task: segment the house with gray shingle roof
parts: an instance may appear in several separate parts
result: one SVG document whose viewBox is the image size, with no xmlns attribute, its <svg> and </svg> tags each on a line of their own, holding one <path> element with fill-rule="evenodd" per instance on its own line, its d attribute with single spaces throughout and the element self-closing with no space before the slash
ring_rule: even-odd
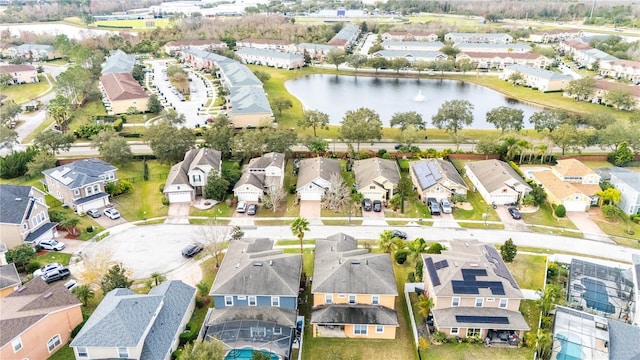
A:
<svg viewBox="0 0 640 360">
<path fill-rule="evenodd" d="M 481 43 L 507 44 L 513 42 L 513 38 L 511 35 L 504 33 L 460 33 L 453 32 L 445 34 L 444 40 L 450 42 L 458 42 Z"/>
<path fill-rule="evenodd" d="M 371 56 L 376 57 L 382 57 L 388 60 L 393 60 L 399 58 L 405 58 L 411 63 L 418 61 L 432 62 L 433 61 L 442 61 L 447 59 L 447 56 L 443 53 L 439 51 L 431 51 L 409 50 L 381 50 L 376 52 Z"/>
<path fill-rule="evenodd" d="M 640 214 L 640 173 L 631 171 L 632 172 L 612 172 L 610 176 L 610 181 L 613 186 L 621 192 L 621 200 L 618 204 L 618 207 L 628 214 Z"/>
<path fill-rule="evenodd" d="M 66 345 L 70 339 L 72 330 L 83 321 L 81 306 L 81 302 L 60 282 L 51 286 L 38 276 L 22 286 L 18 287 L 14 292 L 0 299 L 0 359 L 46 359 Z"/>
<path fill-rule="evenodd" d="M 242 175 L 235 185 L 233 190 L 235 195 L 239 201 L 246 201 L 253 202 L 261 200 L 264 195 L 283 186 L 285 166 L 285 154 L 281 153 L 271 152 L 256 158 L 251 159 L 248 164 L 244 167 Z"/>
<path fill-rule="evenodd" d="M 163 283 L 154 288 L 146 295 L 137 294 L 128 289 L 114 289 L 107 294 L 69 346 L 73 348 L 76 359 L 96 359 L 121 358 L 143 360 L 153 360 L 170 359 L 178 344 L 178 337 L 183 331 L 195 308 L 196 289 L 177 279 Z"/>
<path fill-rule="evenodd" d="M 10 294 L 19 287 L 22 283 L 21 279 L 17 271 L 16 267 L 14 263 L 4 265 L 0 265 L 0 298 L 5 297 Z"/>
<path fill-rule="evenodd" d="M 300 161 L 296 191 L 300 200 L 321 200 L 327 189 L 331 188 L 331 177 L 336 175 L 341 177 L 341 169 L 339 160 L 319 157 L 316 158 L 304 159 Z"/>
<path fill-rule="evenodd" d="M 40 240 L 52 239 L 57 237 L 56 223 L 51 223 L 48 213 L 48 207 L 45 201 L 45 195 L 42 191 L 30 186 L 7 185 L 1 184 L 0 189 L 0 234 L 2 234 L 1 241 L 8 250 L 25 242 L 30 243 L 34 243 Z"/>
<path fill-rule="evenodd" d="M 504 68 L 503 72 L 499 77 L 504 80 L 509 80 L 512 74 L 517 73 L 521 75 L 522 79 L 517 81 L 517 82 L 533 89 L 536 89 L 542 92 L 560 91 L 564 89 L 568 86 L 569 82 L 573 80 L 573 76 L 547 70 L 519 64 L 514 64 Z"/>
<path fill-rule="evenodd" d="M 216 338 L 224 343 L 228 351 L 227 358 L 232 358 L 237 351 L 243 349 L 253 349 L 265 351 L 280 359 L 290 359 L 292 345 L 296 339 L 298 295 L 300 290 L 300 280 L 302 268 L 302 254 L 285 253 L 279 249 L 273 249 L 274 241 L 267 239 L 241 239 L 231 241 L 210 292 L 214 302 L 214 308 L 209 311 L 203 325 L 201 336 L 206 340 Z"/>
<path fill-rule="evenodd" d="M 400 180 L 400 175 L 399 168 L 395 160 L 376 158 L 371 158 L 367 159 L 359 160 L 354 161 L 353 168 L 355 179 L 356 190 L 363 195 L 364 198 L 383 201 L 388 200 L 392 198 Z"/>
<path fill-rule="evenodd" d="M 250 47 L 245 47 L 236 51 L 236 53 L 242 60 L 246 64 L 252 64 L 285 69 L 294 69 L 304 67 L 304 56 L 293 53 L 278 51 L 279 50 L 252 48 Z"/>
<path fill-rule="evenodd" d="M 474 187 L 474 192 L 478 190 L 488 204 L 494 203 L 500 205 L 509 204 L 518 202 L 527 194 L 531 191 L 531 187 L 507 163 L 499 160 L 492 159 L 480 161 L 470 162 L 465 165 L 465 173 L 470 180 Z"/>
<path fill-rule="evenodd" d="M 48 192 L 63 203 L 80 213 L 85 212 L 90 209 L 104 207 L 110 204 L 109 195 L 105 189 L 106 184 L 117 181 L 116 172 L 117 168 L 97 158 L 89 158 L 76 161 L 50 169 L 42 171 L 45 176 L 44 183 Z"/>
<path fill-rule="evenodd" d="M 381 43 L 382 47 L 387 50 L 403 50 L 426 51 L 439 51 L 445 45 L 439 41 L 406 41 L 390 40 L 386 40 Z"/>
<path fill-rule="evenodd" d="M 410 169 L 409 174 L 420 199 L 426 203 L 428 197 L 432 197 L 437 199 L 438 201 L 444 198 L 449 199 L 455 194 L 466 195 L 468 188 L 465 182 L 460 175 L 451 162 L 441 159 L 424 159 L 415 161 L 409 163 Z"/>
<path fill-rule="evenodd" d="M 23 44 L 18 46 L 10 47 L 7 50 L 3 51 L 3 55 L 8 57 L 15 58 L 21 57 L 22 58 L 34 61 L 48 60 L 52 60 L 60 57 L 60 54 L 56 51 L 52 45 L 40 44 Z"/>
<path fill-rule="evenodd" d="M 506 266 L 499 253 L 493 245 L 476 241 L 452 240 L 444 251 L 439 254 L 422 254 L 423 263 L 424 294 L 433 300 L 432 312 L 435 327 L 449 337 L 478 337 L 482 339 L 489 338 L 490 342 L 507 342 L 512 345 L 518 344 L 529 327 L 519 309 L 520 302 L 524 297 L 517 283 Z"/>
<path fill-rule="evenodd" d="M 184 202 L 189 203 L 194 200 L 196 196 L 202 196 L 208 180 L 208 178 L 212 171 L 221 173 L 222 156 L 220 151 L 207 148 L 189 149 L 185 155 L 184 160 L 172 166 L 167 177 L 163 191 L 170 203 L 175 203 Z"/>
<path fill-rule="evenodd" d="M 527 53 L 531 51 L 531 47 L 527 44 L 523 43 L 510 43 L 506 44 L 500 43 L 484 43 L 464 42 L 460 42 L 453 45 L 453 46 L 458 49 L 462 52 L 486 52 L 505 53 L 503 52 L 512 53 Z"/>
<path fill-rule="evenodd" d="M 397 314 L 395 310 L 395 300 L 398 295 L 390 254 L 384 253 L 370 253 L 368 249 L 359 249 L 355 238 L 339 232 L 327 238 L 316 240 L 313 283 L 311 291 L 314 305 L 311 316 L 313 336 L 388 339 L 394 339 L 398 325 Z"/>
<path fill-rule="evenodd" d="M 127 54 L 121 50 L 117 49 L 118 50 L 113 50 L 102 65 L 102 75 L 113 73 L 132 73 L 136 60 L 135 55 L 131 54 L 132 55 Z"/>
<path fill-rule="evenodd" d="M 345 24 L 341 30 L 328 42 L 328 46 L 329 45 L 345 49 L 349 46 L 355 42 L 360 32 L 360 27 L 352 24 Z"/>
</svg>

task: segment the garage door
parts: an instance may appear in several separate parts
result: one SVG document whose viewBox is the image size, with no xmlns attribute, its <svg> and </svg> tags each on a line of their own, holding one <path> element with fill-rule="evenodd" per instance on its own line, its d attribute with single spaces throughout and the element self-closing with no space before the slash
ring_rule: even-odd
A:
<svg viewBox="0 0 640 360">
<path fill-rule="evenodd" d="M 380 201 L 384 200 L 384 194 L 379 192 L 376 192 L 362 191 L 363 198 L 372 200 L 372 201 L 376 200 L 380 200 Z"/>
<path fill-rule="evenodd" d="M 584 211 L 586 210 L 586 206 L 585 202 L 581 201 L 566 201 L 562 204 L 566 207 L 566 211 Z"/>
<path fill-rule="evenodd" d="M 235 194 L 238 198 L 239 201 L 251 202 L 255 202 L 259 201 L 259 193 L 255 192 L 251 192 L 247 191 L 249 192 L 236 192 Z"/>
<path fill-rule="evenodd" d="M 104 197 L 104 198 L 97 199 L 77 206 L 77 211 L 80 212 L 85 212 L 90 209 L 98 209 L 107 205 L 108 201 L 108 197 Z"/>
<path fill-rule="evenodd" d="M 168 199 L 170 203 L 191 202 L 191 192 L 175 192 L 173 193 L 169 193 L 168 195 Z"/>
<path fill-rule="evenodd" d="M 322 197 L 322 193 L 320 192 L 301 192 L 300 195 L 300 199 L 303 200 L 311 200 L 320 201 Z"/>
</svg>

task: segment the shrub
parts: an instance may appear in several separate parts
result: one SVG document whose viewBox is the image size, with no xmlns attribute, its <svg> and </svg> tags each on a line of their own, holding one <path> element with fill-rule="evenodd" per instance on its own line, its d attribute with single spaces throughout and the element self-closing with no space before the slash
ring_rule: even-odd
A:
<svg viewBox="0 0 640 360">
<path fill-rule="evenodd" d="M 113 125 L 113 129 L 118 132 L 120 132 L 122 130 L 123 126 L 123 120 L 120 118 L 115 121 L 114 121 Z"/>
<path fill-rule="evenodd" d="M 452 203 L 459 203 L 466 202 L 467 200 L 466 195 L 462 194 L 453 194 L 451 198 Z"/>
<path fill-rule="evenodd" d="M 289 194 L 296 194 L 296 184 L 292 184 L 290 185 L 288 190 Z"/>
<path fill-rule="evenodd" d="M 93 226 L 87 226 L 86 228 L 86 232 L 88 233 L 92 233 L 94 230 Z"/>
<path fill-rule="evenodd" d="M 31 261 L 26 265 L 25 270 L 28 273 L 32 273 L 41 267 L 41 266 L 39 263 L 35 261 Z"/>
<path fill-rule="evenodd" d="M 394 257 L 396 263 L 401 265 L 405 263 L 410 252 L 408 249 L 400 249 L 395 252 Z"/>
<path fill-rule="evenodd" d="M 160 183 L 159 189 L 160 193 L 163 193 L 165 186 L 165 185 L 163 182 L 161 185 Z"/>
<path fill-rule="evenodd" d="M 438 343 L 442 343 L 446 342 L 447 338 L 445 333 L 441 331 L 438 331 L 433 334 L 433 341 Z"/>
<path fill-rule="evenodd" d="M 555 214 L 556 216 L 561 218 L 565 217 L 566 213 L 566 208 L 563 206 L 565 205 L 559 204 L 555 209 Z"/>
<path fill-rule="evenodd" d="M 407 277 L 407 281 L 411 283 L 417 282 L 416 281 L 415 274 L 414 272 L 410 272 Z"/>
<path fill-rule="evenodd" d="M 192 330 L 187 331 L 189 332 L 185 332 L 181 334 L 180 333 L 179 340 L 180 346 L 182 346 L 186 344 L 191 342 L 197 338 L 198 333 Z"/>
<path fill-rule="evenodd" d="M 426 253 L 433 254 L 440 254 L 441 252 L 442 251 L 446 249 L 446 248 L 439 243 L 434 243 L 427 248 Z"/>
<path fill-rule="evenodd" d="M 169 206 L 170 202 L 169 201 L 166 197 L 167 196 L 163 197 L 162 201 L 162 205 L 167 206 Z"/>
<path fill-rule="evenodd" d="M 25 175 L 28 171 L 27 164 L 32 161 L 35 156 L 38 152 L 34 147 L 29 147 L 24 151 L 15 151 L 4 157 L 0 157 L 0 178 L 5 179 L 10 179 Z"/>
</svg>

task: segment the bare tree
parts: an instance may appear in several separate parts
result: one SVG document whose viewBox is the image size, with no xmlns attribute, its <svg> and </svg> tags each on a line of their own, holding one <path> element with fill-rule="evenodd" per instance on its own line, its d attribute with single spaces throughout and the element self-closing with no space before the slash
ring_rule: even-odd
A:
<svg viewBox="0 0 640 360">
<path fill-rule="evenodd" d="M 81 280 L 84 284 L 97 284 L 108 272 L 112 265 L 114 265 L 113 256 L 112 252 L 108 251 L 95 252 L 89 254 L 87 253 L 83 254 L 83 262 L 78 266 Z"/>
<path fill-rule="evenodd" d="M 222 252 L 227 246 L 227 239 L 229 239 L 231 234 L 231 228 L 228 226 L 220 226 L 215 219 L 214 221 L 210 219 L 197 229 L 199 234 L 197 241 L 202 243 L 204 253 L 215 258 L 216 262 L 216 267 L 220 267 L 220 256 Z"/>
<path fill-rule="evenodd" d="M 276 212 L 284 200 L 285 202 L 287 194 L 282 187 L 283 186 L 274 186 L 269 192 L 268 196 L 268 200 L 271 205 L 274 212 Z"/>
<path fill-rule="evenodd" d="M 351 201 L 350 196 L 350 190 L 340 174 L 333 174 L 330 178 L 330 186 L 329 188 L 323 197 L 323 201 L 325 208 L 334 210 L 339 211 L 343 206 L 347 205 Z"/>
</svg>

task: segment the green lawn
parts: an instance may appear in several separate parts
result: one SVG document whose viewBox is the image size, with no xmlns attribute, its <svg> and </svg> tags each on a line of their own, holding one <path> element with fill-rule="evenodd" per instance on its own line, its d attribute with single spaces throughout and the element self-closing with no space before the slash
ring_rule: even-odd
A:
<svg viewBox="0 0 640 360">
<path fill-rule="evenodd" d="M 536 300 L 521 300 L 520 305 L 520 311 L 523 315 L 527 323 L 531 329 L 530 331 L 537 332 L 540 316 L 540 308 Z"/>
<path fill-rule="evenodd" d="M 92 26 L 99 27 L 123 28 L 140 29 L 152 29 L 155 27 L 166 27 L 174 24 L 170 19 L 166 18 L 160 18 L 158 19 L 136 20 L 114 20 L 96 21 Z M 147 21 L 153 21 L 154 27 L 147 26 Z"/>
<path fill-rule="evenodd" d="M 168 211 L 168 206 L 162 205 L 162 200 L 164 195 L 160 192 L 160 186 L 165 183 L 170 167 L 169 165 L 159 163 L 155 160 L 147 161 L 149 169 L 149 181 L 143 181 L 143 161 L 133 161 L 125 165 L 118 166 L 117 176 L 121 180 L 127 180 L 132 182 L 133 188 L 131 192 L 117 197 L 112 200 L 117 207 L 122 216 L 129 221 L 141 220 L 155 217 L 166 216 Z"/>
<path fill-rule="evenodd" d="M 2 89 L 2 94 L 7 97 L 6 100 L 8 101 L 12 100 L 19 104 L 22 104 L 34 100 L 34 99 L 47 91 L 49 87 L 49 84 L 46 79 L 44 74 L 38 74 L 39 83 L 35 83 L 12 85 L 7 86 L 6 88 Z"/>
<path fill-rule="evenodd" d="M 512 262 L 506 264 L 512 274 L 517 282 L 520 288 L 536 290 L 543 288 L 546 269 L 546 256 L 523 254 L 518 254 Z"/>
<path fill-rule="evenodd" d="M 464 228 L 477 229 L 498 229 L 503 230 L 504 228 L 504 224 L 488 223 L 485 226 L 485 223 L 480 223 L 462 222 L 458 222 L 459 225 Z"/>
<path fill-rule="evenodd" d="M 221 202 L 209 209 L 204 210 L 196 208 L 191 206 L 189 216 L 204 216 L 209 217 L 214 219 L 217 217 L 229 217 L 233 216 L 234 209 L 228 206 L 226 202 Z"/>
<path fill-rule="evenodd" d="M 475 192 L 471 189 L 475 188 L 469 179 L 466 175 L 464 178 L 466 184 L 469 189 L 467 193 L 467 202 L 472 206 L 472 210 L 467 210 L 456 207 L 453 208 L 453 215 L 456 220 L 485 220 L 482 214 L 487 214 L 486 220 L 491 221 L 500 221 L 500 219 L 494 208 L 486 203 L 486 202 L 479 192 Z M 460 173 L 464 173 L 464 167 L 467 161 L 461 160 L 453 160 L 452 162 L 456 168 Z"/>
<path fill-rule="evenodd" d="M 68 267 L 70 259 L 72 255 L 71 254 L 51 251 L 43 251 L 42 255 L 38 255 L 35 261 L 41 265 L 44 265 L 50 263 L 59 263 Z"/>
<path fill-rule="evenodd" d="M 578 232 L 566 230 L 559 228 L 546 228 L 535 226 L 529 226 L 529 230 L 539 233 L 550 234 L 561 236 L 564 236 L 578 238 L 584 238 L 584 236 L 582 232 Z"/>
<path fill-rule="evenodd" d="M 549 203 L 545 202 L 537 212 L 531 213 L 524 212 L 521 214 L 523 221 L 529 224 L 532 224 L 548 226 L 571 229 L 577 230 L 577 227 L 567 218 L 556 218 L 553 213 L 553 211 Z"/>
<path fill-rule="evenodd" d="M 482 344 L 456 343 L 454 342 L 440 345 L 436 345 L 430 344 L 426 351 L 421 351 L 422 359 L 463 360 L 483 359 L 502 360 L 528 360 L 532 359 L 534 350 L 527 348 L 508 348 L 486 347 Z"/>
<path fill-rule="evenodd" d="M 594 221 L 605 233 L 614 237 L 614 240 L 622 245 L 636 247 L 640 246 L 640 225 L 631 221 L 627 218 L 622 220 L 618 220 L 611 222 L 605 220 L 595 219 Z M 628 234 L 629 229 L 633 234 Z"/>
<path fill-rule="evenodd" d="M 101 115 L 107 115 L 107 113 L 103 103 L 99 99 L 88 103 L 74 111 L 70 119 L 69 126 L 69 130 L 71 131 L 75 130 L 81 126 L 81 125 L 93 123 L 94 116 Z"/>
</svg>

